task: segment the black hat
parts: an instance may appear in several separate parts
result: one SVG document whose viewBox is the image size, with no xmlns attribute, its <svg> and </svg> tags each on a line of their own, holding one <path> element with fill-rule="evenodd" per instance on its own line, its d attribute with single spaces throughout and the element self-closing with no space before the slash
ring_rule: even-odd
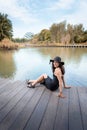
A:
<svg viewBox="0 0 87 130">
<path fill-rule="evenodd" d="M 63 66 L 64 64 L 64 62 L 62 62 L 60 57 L 56 56 L 58 57 L 56 57 L 52 60 L 51 58 L 50 62 L 52 62 L 56 61 L 62 64 Z"/>
</svg>

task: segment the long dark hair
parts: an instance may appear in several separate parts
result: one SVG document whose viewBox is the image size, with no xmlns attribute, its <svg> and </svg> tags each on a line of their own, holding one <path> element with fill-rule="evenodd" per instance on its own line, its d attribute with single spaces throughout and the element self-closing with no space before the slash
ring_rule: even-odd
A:
<svg viewBox="0 0 87 130">
<path fill-rule="evenodd" d="M 65 69 L 64 64 L 63 66 L 60 62 L 59 64 L 59 67 L 63 75 L 65 74 Z M 52 70 L 54 74 L 55 68 L 53 64 L 53 61 L 52 64 Z"/>
</svg>

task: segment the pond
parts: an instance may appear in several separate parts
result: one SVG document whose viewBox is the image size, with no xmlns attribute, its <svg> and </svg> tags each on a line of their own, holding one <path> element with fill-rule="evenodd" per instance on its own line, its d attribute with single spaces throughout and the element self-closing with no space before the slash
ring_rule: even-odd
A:
<svg viewBox="0 0 87 130">
<path fill-rule="evenodd" d="M 60 56 L 65 63 L 65 70 L 66 68 L 65 79 L 67 84 L 73 86 L 80 86 L 87 87 L 87 50 L 86 48 L 67 48 L 49 47 L 32 47 L 30 48 L 25 48 L 14 51 L 1 51 L 0 49 L 0 77 L 3 78 L 9 78 L 14 81 L 15 80 L 23 80 L 23 81 L 27 79 L 34 79 L 41 75 L 41 74 L 45 73 L 52 77 L 52 75 L 51 64 L 49 64 L 49 60 L 54 58 L 56 56 Z"/>
</svg>

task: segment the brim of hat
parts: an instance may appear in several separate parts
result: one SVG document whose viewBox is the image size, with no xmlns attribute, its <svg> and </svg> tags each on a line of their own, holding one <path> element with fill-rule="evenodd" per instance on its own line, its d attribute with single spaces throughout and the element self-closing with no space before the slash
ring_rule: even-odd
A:
<svg viewBox="0 0 87 130">
<path fill-rule="evenodd" d="M 63 62 L 59 62 L 63 65 L 66 63 Z M 50 62 L 54 62 L 53 58 L 52 60 L 51 58 Z"/>
<path fill-rule="evenodd" d="M 54 60 L 52 59 L 50 59 L 50 62 L 54 62 Z"/>
<path fill-rule="evenodd" d="M 62 62 L 60 63 L 63 65 L 66 63 Z"/>
</svg>

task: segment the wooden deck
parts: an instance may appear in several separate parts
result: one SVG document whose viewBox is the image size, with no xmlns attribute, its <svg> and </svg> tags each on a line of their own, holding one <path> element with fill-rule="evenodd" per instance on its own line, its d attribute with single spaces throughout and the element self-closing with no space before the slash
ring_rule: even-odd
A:
<svg viewBox="0 0 87 130">
<path fill-rule="evenodd" d="M 87 88 L 83 87 L 73 87 L 70 89 L 64 89 L 63 91 L 66 96 L 66 98 L 64 99 L 62 99 L 56 96 L 58 92 L 52 92 L 47 89 L 42 85 L 39 85 L 35 88 L 28 88 L 26 87 L 26 83 L 21 81 L 12 82 L 8 79 L 0 79 L 0 130 L 87 130 Z"/>
</svg>

